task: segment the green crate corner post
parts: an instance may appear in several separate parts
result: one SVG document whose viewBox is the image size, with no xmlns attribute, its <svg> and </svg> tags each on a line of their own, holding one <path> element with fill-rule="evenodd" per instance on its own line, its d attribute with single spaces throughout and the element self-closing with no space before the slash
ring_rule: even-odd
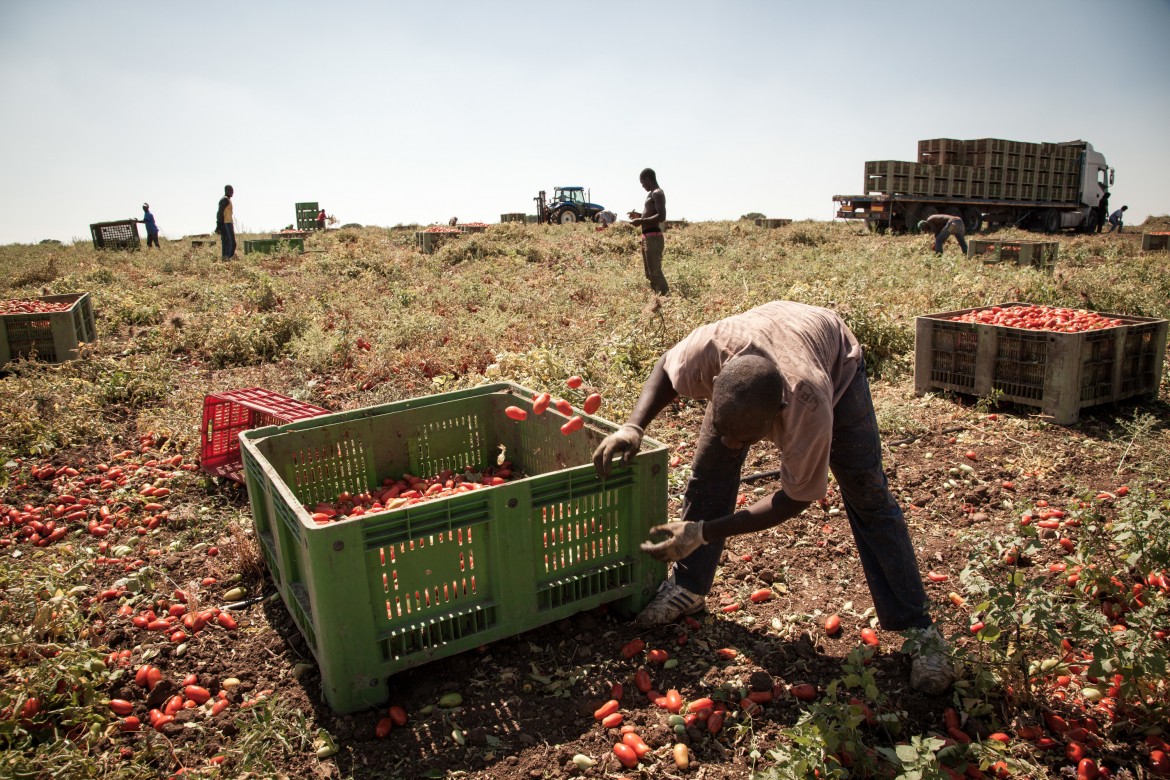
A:
<svg viewBox="0 0 1170 780">
<path fill-rule="evenodd" d="M 298 230 L 316 230 L 318 226 L 317 220 L 317 216 L 320 210 L 318 202 L 302 202 L 295 204 L 296 226 Z"/>
<path fill-rule="evenodd" d="M 386 702 L 392 674 L 549 623 L 579 611 L 609 603 L 636 610 L 650 600 L 666 569 L 637 550 L 650 526 L 666 519 L 666 447 L 648 438 L 632 464 L 601 480 L 592 468 L 592 450 L 615 425 L 591 416 L 585 428 L 568 438 L 559 432 L 565 417 L 552 409 L 518 424 L 503 413 L 508 404 L 531 409 L 532 392 L 511 383 L 499 383 L 240 433 L 241 450 L 257 534 L 281 596 L 317 659 L 327 703 L 338 712 L 353 712 Z M 502 485 L 322 526 L 312 522 L 303 506 L 334 499 L 339 491 L 361 492 L 377 486 L 384 477 L 483 468 L 496 462 L 499 444 L 523 477 Z"/>
</svg>

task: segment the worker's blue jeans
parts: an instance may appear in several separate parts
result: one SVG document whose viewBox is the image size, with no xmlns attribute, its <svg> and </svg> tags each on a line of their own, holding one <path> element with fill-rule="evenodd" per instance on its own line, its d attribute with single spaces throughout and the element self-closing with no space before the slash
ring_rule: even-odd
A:
<svg viewBox="0 0 1170 780">
<path fill-rule="evenodd" d="M 236 249 L 236 243 L 233 223 L 225 223 L 222 227 L 220 233 L 221 237 L 222 259 L 229 259 L 235 256 Z"/>
<path fill-rule="evenodd" d="M 930 626 L 927 600 L 904 516 L 889 488 L 882 466 L 880 436 L 863 364 L 833 411 L 833 431 L 829 467 L 837 481 L 881 628 L 896 631 Z M 734 512 L 742 469 L 749 447 L 733 450 L 724 447 L 711 422 L 710 405 L 702 425 L 683 506 L 682 520 L 703 520 L 725 516 Z M 722 541 L 707 543 L 675 565 L 675 582 L 693 593 L 705 595 L 710 592 L 723 547 Z"/>
<path fill-rule="evenodd" d="M 949 235 L 954 235 L 964 255 L 968 253 L 968 248 L 965 238 L 965 225 L 961 219 L 957 218 L 952 220 L 942 229 L 935 235 L 934 251 L 941 254 L 943 245 Z"/>
</svg>

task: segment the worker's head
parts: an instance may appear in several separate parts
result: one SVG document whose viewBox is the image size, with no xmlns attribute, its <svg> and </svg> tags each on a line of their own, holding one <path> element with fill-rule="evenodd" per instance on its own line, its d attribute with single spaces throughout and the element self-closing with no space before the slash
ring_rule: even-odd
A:
<svg viewBox="0 0 1170 780">
<path fill-rule="evenodd" d="M 149 204 L 145 202 L 142 205 L 143 212 L 148 211 L 149 211 Z"/>
<path fill-rule="evenodd" d="M 924 220 L 920 220 L 917 224 L 917 229 L 920 231 L 924 231 L 927 227 L 927 222 Z"/>
<path fill-rule="evenodd" d="M 232 197 L 234 193 L 234 188 L 230 185 L 225 185 L 224 192 L 226 197 Z"/>
<path fill-rule="evenodd" d="M 639 178 L 642 186 L 649 191 L 658 187 L 655 170 L 646 167 L 640 174 Z"/>
<path fill-rule="evenodd" d="M 1121 208 L 1122 211 L 1126 211 L 1128 208 L 1128 206 L 1127 205 L 1123 205 Z"/>
<path fill-rule="evenodd" d="M 783 380 L 779 371 L 771 360 L 752 354 L 739 354 L 725 364 L 715 379 L 711 401 L 712 422 L 724 445 L 730 449 L 741 449 L 765 438 L 771 431 L 776 416 L 784 404 Z"/>
</svg>

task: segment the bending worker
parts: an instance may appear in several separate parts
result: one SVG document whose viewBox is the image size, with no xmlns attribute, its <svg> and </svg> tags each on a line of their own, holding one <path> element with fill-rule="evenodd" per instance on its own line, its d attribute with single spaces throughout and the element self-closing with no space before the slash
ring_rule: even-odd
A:
<svg viewBox="0 0 1170 780">
<path fill-rule="evenodd" d="M 679 521 L 654 527 L 651 535 L 666 534 L 665 541 L 642 543 L 642 550 L 658 559 L 673 562 L 671 574 L 636 620 L 641 626 L 668 624 L 704 608 L 726 538 L 769 529 L 795 516 L 826 494 L 830 469 L 838 483 L 881 628 L 893 631 L 917 631 L 911 685 L 932 695 L 946 691 L 955 677 L 945 643 L 932 624 L 907 525 L 882 470 L 880 438 L 859 342 L 837 314 L 827 309 L 777 300 L 696 329 L 658 359 L 627 423 L 597 447 L 593 460 L 599 475 L 608 475 L 615 455 L 625 464 L 639 450 L 645 429 L 676 396 L 708 399 Z M 735 512 L 741 473 L 750 445 L 767 437 L 782 452 L 781 489 Z"/>
<path fill-rule="evenodd" d="M 943 251 L 943 246 L 948 236 L 954 235 L 963 253 L 967 255 L 968 249 L 965 239 L 965 223 L 961 217 L 945 214 L 936 214 L 918 222 L 917 226 L 920 231 L 924 232 L 928 231 L 934 235 L 934 251 L 940 255 Z"/>
</svg>

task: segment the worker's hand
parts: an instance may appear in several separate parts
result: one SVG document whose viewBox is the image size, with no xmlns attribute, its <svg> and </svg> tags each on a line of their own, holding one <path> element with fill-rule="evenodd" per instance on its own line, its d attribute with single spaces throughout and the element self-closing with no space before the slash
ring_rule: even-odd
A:
<svg viewBox="0 0 1170 780">
<path fill-rule="evenodd" d="M 657 560 L 666 562 L 684 559 L 705 543 L 703 536 L 703 523 L 699 521 L 684 521 L 658 525 L 650 529 L 649 534 L 666 534 L 668 538 L 660 542 L 644 541 L 640 546 L 641 550 Z"/>
<path fill-rule="evenodd" d="M 628 217 L 632 220 L 642 217 L 641 213 L 633 210 L 632 210 L 628 212 Z"/>
<path fill-rule="evenodd" d="M 593 457 L 596 472 L 600 476 L 608 476 L 610 472 L 613 458 L 621 454 L 621 464 L 626 467 L 640 449 L 643 436 L 643 431 L 639 426 L 627 423 L 605 438 L 595 451 Z"/>
</svg>

